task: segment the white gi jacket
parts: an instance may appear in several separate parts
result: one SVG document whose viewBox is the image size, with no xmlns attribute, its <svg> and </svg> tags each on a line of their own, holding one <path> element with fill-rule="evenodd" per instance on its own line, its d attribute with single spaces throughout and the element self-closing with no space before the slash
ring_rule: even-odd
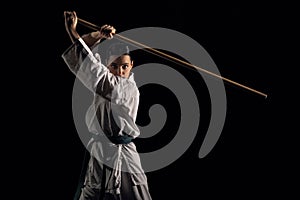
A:
<svg viewBox="0 0 300 200">
<path fill-rule="evenodd" d="M 131 173 L 131 178 L 134 185 L 147 184 L 147 180 L 140 163 L 140 158 L 135 145 L 130 139 L 140 136 L 139 127 L 135 124 L 139 102 L 139 92 L 135 82 L 133 73 L 127 78 L 116 76 L 109 72 L 109 69 L 101 63 L 100 56 L 96 53 L 92 52 L 81 38 L 76 41 L 63 53 L 62 57 L 70 69 L 83 84 L 94 93 L 94 102 L 89 108 L 86 115 L 86 122 L 88 129 L 92 134 L 92 137 L 88 144 L 88 149 L 93 157 L 94 157 L 101 163 L 113 168 L 114 177 L 108 181 L 112 181 L 106 189 L 107 192 L 118 193 L 120 188 L 121 170 L 126 171 Z M 114 139 L 123 144 L 113 144 Z M 91 184 L 100 184 L 98 183 L 93 183 L 92 180 L 85 180 Z M 109 137 L 113 140 L 108 140 Z"/>
</svg>

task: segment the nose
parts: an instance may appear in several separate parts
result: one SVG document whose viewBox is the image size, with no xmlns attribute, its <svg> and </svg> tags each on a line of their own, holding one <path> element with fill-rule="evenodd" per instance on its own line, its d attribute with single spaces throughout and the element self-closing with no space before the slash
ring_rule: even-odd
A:
<svg viewBox="0 0 300 200">
<path fill-rule="evenodd" d="M 119 66 L 117 70 L 117 75 L 121 76 L 122 75 L 124 74 L 124 70 L 123 70 L 122 66 Z"/>
</svg>

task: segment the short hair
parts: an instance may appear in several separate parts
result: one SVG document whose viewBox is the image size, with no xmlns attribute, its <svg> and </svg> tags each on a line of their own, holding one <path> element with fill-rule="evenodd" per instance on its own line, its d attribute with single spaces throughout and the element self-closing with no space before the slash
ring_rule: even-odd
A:
<svg viewBox="0 0 300 200">
<path fill-rule="evenodd" d="M 125 44 L 121 42 L 116 42 L 118 43 L 114 43 L 109 46 L 107 50 L 106 57 L 108 60 L 109 58 L 109 57 L 113 55 L 114 56 L 129 55 L 130 57 L 130 51 L 128 45 Z"/>
</svg>

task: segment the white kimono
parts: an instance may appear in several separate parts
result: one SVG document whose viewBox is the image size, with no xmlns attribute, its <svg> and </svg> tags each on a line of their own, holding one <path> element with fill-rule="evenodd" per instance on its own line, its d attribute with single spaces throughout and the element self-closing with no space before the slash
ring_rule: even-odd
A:
<svg viewBox="0 0 300 200">
<path fill-rule="evenodd" d="M 94 93 L 94 102 L 89 108 L 86 115 L 86 124 L 92 136 L 87 147 L 90 153 L 90 158 L 80 199 L 100 199 L 112 198 L 112 196 L 116 199 L 129 199 L 150 200 L 151 198 L 148 190 L 147 179 L 141 165 L 140 158 L 135 145 L 131 140 L 139 136 L 140 134 L 138 127 L 135 123 L 139 101 L 139 92 L 135 82 L 133 73 L 130 74 L 129 78 L 124 78 L 112 75 L 107 67 L 102 64 L 100 57 L 97 53 L 92 52 L 81 38 L 76 41 L 63 53 L 62 57 L 69 68 L 84 85 Z"/>
</svg>

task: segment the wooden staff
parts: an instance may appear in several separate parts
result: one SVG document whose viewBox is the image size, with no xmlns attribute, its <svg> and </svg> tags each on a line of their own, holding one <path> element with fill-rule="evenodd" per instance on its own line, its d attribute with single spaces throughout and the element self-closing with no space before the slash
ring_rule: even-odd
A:
<svg viewBox="0 0 300 200">
<path fill-rule="evenodd" d="M 146 48 L 143 50 L 145 50 L 153 54 L 167 59 L 172 61 L 176 61 L 177 62 L 193 68 L 201 71 L 206 73 L 223 80 L 224 81 L 232 84 L 250 91 L 260 95 L 266 98 L 267 98 L 267 94 L 264 93 L 247 86 L 239 83 L 214 73 L 199 67 L 184 61 L 162 52 L 143 44 L 126 37 L 123 36 L 119 34 L 114 34 L 114 38 L 115 36 L 116 38 L 127 42 L 139 47 Z M 86 27 L 87 27 L 93 30 L 99 31 L 101 27 L 98 26 L 92 23 L 77 17 L 79 23 Z"/>
</svg>

